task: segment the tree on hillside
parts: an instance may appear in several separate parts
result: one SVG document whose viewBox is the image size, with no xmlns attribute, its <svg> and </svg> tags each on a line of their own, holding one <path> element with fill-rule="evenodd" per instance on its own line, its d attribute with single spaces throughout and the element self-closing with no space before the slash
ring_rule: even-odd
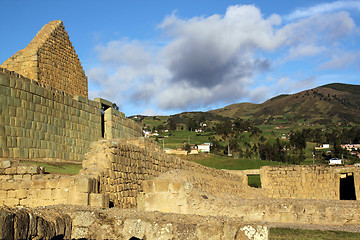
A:
<svg viewBox="0 0 360 240">
<path fill-rule="evenodd" d="M 300 151 L 306 148 L 306 140 L 302 133 L 298 132 L 300 131 L 296 131 L 291 133 L 290 134 L 290 143 L 295 149 L 299 149 Z"/>
<path fill-rule="evenodd" d="M 189 118 L 187 122 L 187 127 L 189 131 L 192 131 L 198 128 L 199 124 L 197 123 L 195 119 L 191 118 Z"/>
<path fill-rule="evenodd" d="M 176 130 L 176 123 L 174 119 L 170 117 L 168 120 L 167 125 L 170 131 L 171 130 Z"/>
</svg>

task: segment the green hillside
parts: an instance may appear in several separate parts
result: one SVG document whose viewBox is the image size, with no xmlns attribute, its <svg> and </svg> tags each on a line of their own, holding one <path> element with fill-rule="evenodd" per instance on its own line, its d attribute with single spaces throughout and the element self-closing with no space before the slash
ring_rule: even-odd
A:
<svg viewBox="0 0 360 240">
<path fill-rule="evenodd" d="M 233 104 L 220 109 L 213 110 L 208 112 L 223 116 L 235 118 L 249 119 L 254 121 L 257 124 L 290 124 L 299 123 L 328 125 L 335 124 L 359 124 L 360 120 L 359 116 L 360 112 L 360 85 L 352 85 L 335 83 L 289 95 L 281 95 L 273 98 L 261 104 L 255 104 L 245 103 Z"/>
</svg>

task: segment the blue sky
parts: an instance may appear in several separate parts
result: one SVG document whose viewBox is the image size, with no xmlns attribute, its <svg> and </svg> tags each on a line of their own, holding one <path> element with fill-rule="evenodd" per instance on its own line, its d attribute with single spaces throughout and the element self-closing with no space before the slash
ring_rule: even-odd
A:
<svg viewBox="0 0 360 240">
<path fill-rule="evenodd" d="M 297 1 L 261 0 L 257 1 L 207 0 L 178 1 L 170 0 L 154 1 L 144 0 L 122 1 L 87 1 L 77 0 L 49 1 L 1 0 L 2 11 L 0 15 L 1 29 L 0 37 L 1 41 L 0 58 L 1 63 L 28 44 L 44 24 L 54 20 L 62 20 L 88 77 L 90 98 L 101 97 L 116 103 L 127 116 L 138 114 L 155 115 L 167 115 L 187 111 L 205 111 L 240 102 L 260 103 L 279 94 L 288 94 L 334 82 L 360 84 L 359 76 L 360 70 L 360 1 Z"/>
</svg>

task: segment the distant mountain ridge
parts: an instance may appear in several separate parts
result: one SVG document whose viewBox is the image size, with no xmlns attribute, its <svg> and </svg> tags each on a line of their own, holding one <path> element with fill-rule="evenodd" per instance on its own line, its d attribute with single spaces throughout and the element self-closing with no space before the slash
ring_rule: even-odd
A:
<svg viewBox="0 0 360 240">
<path fill-rule="evenodd" d="M 209 111 L 211 113 L 220 115 L 226 117 L 248 119 L 253 121 L 258 124 L 269 123 L 276 120 L 287 122 L 296 122 L 319 123 L 323 124 L 330 123 L 341 123 L 345 124 L 352 123 L 360 124 L 360 85 L 354 85 L 338 83 L 332 83 L 312 89 L 289 95 L 285 94 L 274 97 L 261 104 L 243 103 L 232 104 L 223 108 Z"/>
</svg>

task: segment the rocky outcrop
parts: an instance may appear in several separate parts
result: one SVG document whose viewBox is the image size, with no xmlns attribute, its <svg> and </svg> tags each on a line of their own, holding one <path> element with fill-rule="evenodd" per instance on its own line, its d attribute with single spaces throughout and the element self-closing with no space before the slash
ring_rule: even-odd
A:
<svg viewBox="0 0 360 240">
<path fill-rule="evenodd" d="M 157 212 L 144 212 L 127 209 L 105 209 L 59 205 L 59 206 L 31 209 L 11 208 L 0 208 L 0 239 L 145 239 L 149 240 L 168 239 L 178 240 L 193 239 L 215 239 L 220 240 L 243 239 L 253 239 L 264 240 L 268 239 L 268 228 L 266 224 L 262 223 L 245 223 L 239 219 L 223 217 L 225 216 L 218 217 L 191 215 L 169 214 Z"/>
<path fill-rule="evenodd" d="M 69 215 L 57 212 L 53 212 L 45 215 L 40 212 L 38 212 L 23 208 L 14 208 L 0 207 L 0 239 L 70 239 L 71 237 L 72 221 Z"/>
</svg>

